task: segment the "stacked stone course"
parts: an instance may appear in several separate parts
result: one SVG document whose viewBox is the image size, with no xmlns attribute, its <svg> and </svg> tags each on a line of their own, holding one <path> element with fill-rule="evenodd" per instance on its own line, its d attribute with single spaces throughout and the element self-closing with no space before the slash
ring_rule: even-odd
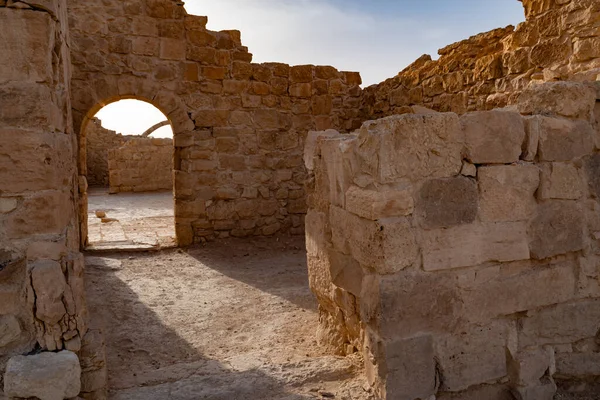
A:
<svg viewBox="0 0 600 400">
<path fill-rule="evenodd" d="M 537 82 L 563 80 L 580 81 L 595 81 L 600 74 L 600 32 L 595 24 L 600 14 L 600 4 L 594 0 L 522 0 L 527 20 L 516 27 L 510 26 L 477 35 L 439 50 L 439 59 L 435 60 L 425 54 L 394 77 L 365 89 L 361 107 L 367 119 L 372 119 L 409 112 L 408 106 L 418 104 L 443 112 L 465 113 L 469 111 L 488 110 L 514 103 L 522 91 L 533 81 Z"/>
<path fill-rule="evenodd" d="M 399 400 L 467 398 L 504 399 L 512 393 L 517 399 L 550 400 L 556 391 L 556 380 L 584 380 L 599 373 L 600 354 L 596 336 L 600 328 L 600 307 L 598 221 L 600 134 L 593 114 L 600 109 L 596 87 L 563 82 L 530 87 L 521 97 L 517 108 L 468 113 L 460 117 L 453 113 L 408 114 L 367 122 L 355 133 L 343 136 L 333 131 L 311 134 L 305 156 L 309 170 L 309 206 L 306 228 L 310 284 L 320 303 L 320 340 L 340 354 L 363 351 L 369 382 L 382 398 Z"/>
</svg>

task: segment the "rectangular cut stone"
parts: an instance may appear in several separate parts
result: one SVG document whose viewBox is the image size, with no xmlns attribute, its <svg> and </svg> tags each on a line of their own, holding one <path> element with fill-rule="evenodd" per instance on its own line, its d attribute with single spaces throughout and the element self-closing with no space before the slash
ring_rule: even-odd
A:
<svg viewBox="0 0 600 400">
<path fill-rule="evenodd" d="M 403 400 L 426 399 L 435 394 L 436 376 L 436 369 L 433 351 L 433 341 L 430 334 L 416 337 L 404 339 L 399 339 L 385 343 L 384 348 L 387 371 L 386 386 L 385 390 L 387 399 Z"/>
<path fill-rule="evenodd" d="M 524 118 L 525 130 L 526 134 L 525 141 L 523 145 L 523 152 L 521 158 L 526 161 L 534 161 L 537 154 L 539 144 L 540 130 L 540 116 L 532 116 Z"/>
<path fill-rule="evenodd" d="M 557 201 L 559 200 L 544 203 L 539 205 L 537 215 L 530 223 L 528 231 L 532 259 L 542 259 L 558 255 L 581 250 L 584 246 L 584 228 L 583 213 L 581 207 L 576 203 L 572 201 Z"/>
<path fill-rule="evenodd" d="M 589 119 L 596 101 L 596 95 L 594 91 L 585 84 L 573 82 L 549 82 L 542 85 L 533 85 L 527 88 L 523 92 L 519 98 L 518 105 L 519 113 L 528 115 L 535 114 L 553 113 L 570 118 Z M 544 4 L 550 4 L 548 1 Z"/>
<path fill-rule="evenodd" d="M 537 346 L 555 343 L 573 343 L 583 339 L 595 336 L 600 329 L 600 300 L 593 299 L 591 300 L 584 300 L 566 304 L 560 304 L 531 313 L 519 320 L 519 343 L 520 347 Z"/>
<path fill-rule="evenodd" d="M 595 377 L 600 376 L 600 353 L 594 352 L 588 353 L 558 353 L 556 356 L 556 374 L 563 378 L 580 379 L 583 377 Z"/>
<path fill-rule="evenodd" d="M 407 114 L 389 117 L 374 121 L 365 122 L 359 132 L 357 154 L 361 164 L 363 172 L 370 174 L 382 183 L 394 183 L 404 180 L 415 181 L 426 178 L 438 178 L 456 176 L 462 168 L 462 155 L 463 141 L 457 115 L 449 113 L 436 113 L 438 114 L 418 115 Z"/>
<path fill-rule="evenodd" d="M 508 166 L 499 166 L 479 167 L 478 176 L 480 195 L 480 210 L 479 214 L 482 221 L 487 222 L 528 220 L 533 214 L 536 208 L 535 193 L 539 185 L 539 168 L 533 165 L 512 165 Z"/>
<path fill-rule="evenodd" d="M 518 161 L 522 151 L 522 147 L 525 137 L 525 130 L 523 120 L 519 114 L 515 112 L 499 110 L 474 112 L 463 115 L 460 120 L 464 133 L 468 156 L 469 161 L 475 164 L 490 163 L 510 163 Z"/>
<path fill-rule="evenodd" d="M 498 274 L 489 276 L 484 280 L 476 283 L 469 287 L 463 288 L 462 297 L 464 304 L 464 315 L 471 321 L 484 321 L 501 316 L 508 315 L 571 300 L 575 295 L 575 288 L 576 280 L 574 270 L 574 263 L 570 262 L 556 265 L 539 266 L 535 268 L 524 268 L 522 272 L 510 274 L 510 271 L 499 270 Z"/>
<path fill-rule="evenodd" d="M 527 240 L 526 224 L 522 222 L 504 222 L 500 223 L 491 223 L 473 224 L 445 229 L 426 231 L 422 233 L 423 266 L 426 271 L 433 271 L 479 265 L 485 262 L 494 261 L 502 262 L 529 259 L 529 250 Z"/>
<path fill-rule="evenodd" d="M 542 166 L 541 183 L 539 194 L 539 198 L 544 200 L 551 199 L 571 199 L 575 200 L 580 198 L 583 194 L 583 182 L 578 168 L 571 164 L 565 163 L 549 163 Z"/>
<path fill-rule="evenodd" d="M 345 135 L 338 138 L 324 139 L 320 142 L 321 155 L 325 165 L 329 186 L 330 203 L 337 206 L 345 207 L 345 193 L 351 185 L 352 172 L 351 167 L 352 164 L 351 159 L 354 153 L 352 150 L 356 140 L 353 136 Z"/>
<path fill-rule="evenodd" d="M 380 274 L 394 273 L 415 264 L 418 259 L 418 248 L 412 227 L 406 218 L 391 218 L 378 221 L 366 220 L 338 207 L 332 206 L 330 210 L 330 221 L 332 232 L 332 241 L 335 249 L 339 252 L 353 256 L 362 266 L 373 268 Z"/>
<path fill-rule="evenodd" d="M 421 226 L 426 229 L 431 229 L 448 227 L 472 223 L 476 218 L 478 210 L 478 200 L 477 185 L 476 181 L 462 176 L 450 178 L 433 179 L 424 183 L 419 192 L 417 200 L 417 212 Z"/>
<path fill-rule="evenodd" d="M 410 189 L 404 190 L 385 189 L 377 190 L 371 190 L 363 189 L 355 186 L 351 186 L 346 193 L 346 209 L 351 212 L 363 218 L 371 220 L 377 220 L 383 218 L 405 216 L 411 214 L 414 207 L 414 202 Z"/>
<path fill-rule="evenodd" d="M 539 151 L 538 156 L 541 161 L 570 161 L 592 153 L 594 146 L 594 131 L 592 127 L 588 122 L 581 120 L 576 121 L 546 117 L 540 117 L 540 134 Z"/>
<path fill-rule="evenodd" d="M 499 320 L 480 326 L 461 328 L 461 335 L 449 334 L 442 334 L 436 337 L 435 346 L 436 359 L 438 360 L 442 376 L 443 385 L 440 390 L 456 392 L 464 390 L 470 387 L 499 379 L 507 375 L 506 356 L 506 351 L 511 333 L 516 328 L 512 322 Z"/>
<path fill-rule="evenodd" d="M 333 138 L 340 135 L 339 131 L 331 130 L 317 132 L 313 131 L 309 132 L 305 142 L 304 153 L 304 159 L 305 165 L 308 170 L 314 170 L 314 157 L 318 154 L 316 154 L 318 147 L 318 142 L 323 138 Z"/>
</svg>

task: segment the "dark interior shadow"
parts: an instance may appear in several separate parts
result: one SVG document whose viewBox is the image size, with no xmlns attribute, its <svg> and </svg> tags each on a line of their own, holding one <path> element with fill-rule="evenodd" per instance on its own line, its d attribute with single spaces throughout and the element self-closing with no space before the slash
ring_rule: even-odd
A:
<svg viewBox="0 0 600 400">
<path fill-rule="evenodd" d="M 122 280 L 117 274 L 122 268 L 121 261 L 134 257 L 150 263 L 154 261 L 153 255 L 142 253 L 121 254 L 87 254 L 95 259 L 86 266 L 86 286 L 90 318 L 103 330 L 107 347 L 110 399 L 121 400 L 184 400 L 202 399 L 223 400 L 261 400 L 265 399 L 290 400 L 314 399 L 313 396 L 289 393 L 283 382 L 258 369 L 251 369 L 241 372 L 236 371 L 203 353 L 178 335 L 176 331 L 165 325 L 160 316 L 147 306 L 138 293 L 144 293 L 143 288 L 131 289 L 140 282 Z M 225 275 L 289 300 L 303 307 L 314 307 L 306 293 L 293 293 L 300 286 L 307 284 L 306 270 L 297 257 L 277 263 L 273 254 L 274 265 L 270 274 L 252 274 L 253 257 L 244 255 L 246 250 L 238 248 L 225 248 L 209 251 L 205 248 L 195 248 L 188 250 L 195 259 Z M 221 250 L 230 252 L 229 263 L 221 254 Z M 239 262 L 231 262 L 232 253 L 239 257 Z M 159 277 L 156 285 L 160 285 Z"/>
</svg>

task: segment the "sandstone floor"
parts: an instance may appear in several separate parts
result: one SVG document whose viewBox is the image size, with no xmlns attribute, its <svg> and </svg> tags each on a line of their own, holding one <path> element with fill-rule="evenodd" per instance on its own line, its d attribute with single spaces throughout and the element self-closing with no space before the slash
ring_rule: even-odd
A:
<svg viewBox="0 0 600 400">
<path fill-rule="evenodd" d="M 173 192 L 133 193 L 108 194 L 108 190 L 104 188 L 90 188 L 88 195 L 88 232 L 89 246 L 93 249 L 126 249 L 130 248 L 139 249 L 147 248 L 172 247 L 175 243 L 174 212 Z M 104 222 L 96 215 L 96 210 L 106 214 Z"/>
<path fill-rule="evenodd" d="M 88 254 L 86 281 L 91 318 L 105 330 L 111 400 L 180 400 L 203 399 L 223 400 L 310 399 L 328 398 L 360 400 L 372 398 L 364 389 L 359 358 L 341 358 L 328 355 L 314 340 L 318 318 L 317 305 L 308 288 L 303 238 L 235 240 L 184 250 L 165 250 L 153 253 Z"/>
</svg>

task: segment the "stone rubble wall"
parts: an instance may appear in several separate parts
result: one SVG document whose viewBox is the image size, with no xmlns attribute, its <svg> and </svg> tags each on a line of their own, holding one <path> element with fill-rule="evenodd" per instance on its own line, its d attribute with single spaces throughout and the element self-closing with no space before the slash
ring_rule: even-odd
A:
<svg viewBox="0 0 600 400">
<path fill-rule="evenodd" d="M 176 231 L 180 245 L 231 236 L 271 235 L 280 232 L 302 233 L 307 199 L 303 187 L 306 174 L 302 161 L 302 151 L 307 131 L 334 128 L 343 132 L 355 129 L 363 122 L 359 115 L 361 80 L 358 73 L 341 72 L 331 67 L 306 65 L 293 67 L 278 63 L 254 64 L 247 48 L 242 45 L 240 32 L 235 30 L 216 32 L 206 29 L 207 18 L 187 15 L 181 2 L 172 0 L 118 1 L 70 0 L 69 16 L 72 39 L 71 56 L 73 67 L 72 89 L 74 126 L 83 129 L 101 105 L 123 98 L 135 98 L 152 103 L 168 117 L 174 128 L 175 156 L 175 177 L 174 182 Z M 85 176 L 85 151 L 80 151 L 79 172 Z"/>
<path fill-rule="evenodd" d="M 120 147 L 128 140 L 128 136 L 124 136 L 114 131 L 103 128 L 99 119 L 92 119 L 87 126 L 85 135 L 86 141 L 86 156 L 87 172 L 86 177 L 89 186 L 94 186 L 109 187 L 109 170 L 108 155 L 109 151 Z"/>
<path fill-rule="evenodd" d="M 173 190 L 173 140 L 168 138 L 130 137 L 122 146 L 108 151 L 108 162 L 110 177 L 110 193 L 129 192 L 145 192 Z"/>
<path fill-rule="evenodd" d="M 66 0 L 32 1 L 0 1 L 0 25 L 3 31 L 0 46 L 0 302 L 0 382 L 9 357 L 28 353 L 34 350 L 43 354 L 63 349 L 78 352 L 86 329 L 86 308 L 83 283 L 83 256 L 79 251 L 79 231 L 76 202 L 79 190 L 85 190 L 85 179 L 78 180 L 76 165 L 76 135 L 72 126 L 70 91 L 70 61 Z M 15 387 L 16 382 L 8 382 L 7 387 Z M 9 397 L 17 395 L 10 391 Z"/>
<path fill-rule="evenodd" d="M 462 114 L 469 111 L 488 110 L 514 103 L 520 94 L 532 80 L 537 82 L 561 80 L 584 81 L 595 81 L 600 74 L 600 29 L 596 26 L 600 15 L 600 3 L 596 0 L 523 0 L 527 20 L 515 28 L 511 26 L 477 35 L 439 50 L 439 59 L 434 60 L 428 55 L 424 55 L 394 77 L 364 90 L 361 108 L 366 119 L 374 119 L 410 111 L 408 105 L 422 105 L 438 111 Z"/>
<path fill-rule="evenodd" d="M 491 400 L 511 398 L 510 392 L 522 400 L 552 400 L 558 382 L 582 381 L 600 376 L 600 349 L 597 335 L 600 329 L 600 177 L 600 132 L 595 121 L 600 117 L 600 91 L 588 84 L 564 82 L 531 86 L 521 96 L 517 107 L 467 113 L 460 117 L 453 113 L 406 114 L 367 122 L 355 134 L 340 134 L 333 130 L 310 134 L 304 157 L 309 172 L 306 232 L 310 285 L 320 304 L 319 340 L 341 355 L 360 350 L 364 356 L 368 380 L 382 398 L 398 400 L 473 398 Z"/>
</svg>

